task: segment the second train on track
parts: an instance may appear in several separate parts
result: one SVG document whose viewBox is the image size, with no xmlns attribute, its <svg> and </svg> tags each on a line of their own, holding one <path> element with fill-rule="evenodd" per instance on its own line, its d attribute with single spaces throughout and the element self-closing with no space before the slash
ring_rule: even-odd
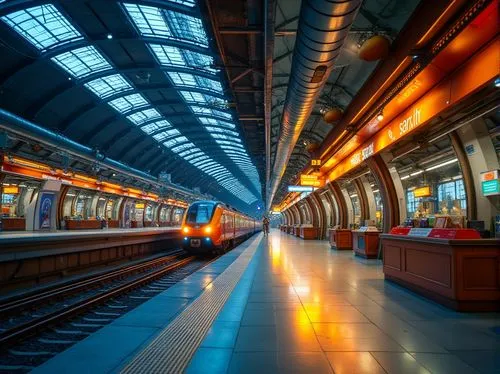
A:
<svg viewBox="0 0 500 374">
<path fill-rule="evenodd" d="M 189 252 L 194 253 L 209 253 L 216 252 L 221 253 L 225 252 L 237 242 L 245 240 L 253 234 L 262 230 L 262 225 L 261 221 L 243 214 L 232 209 L 217 201 L 197 201 L 190 205 L 183 219 L 182 230 L 182 240 L 183 248 Z"/>
</svg>

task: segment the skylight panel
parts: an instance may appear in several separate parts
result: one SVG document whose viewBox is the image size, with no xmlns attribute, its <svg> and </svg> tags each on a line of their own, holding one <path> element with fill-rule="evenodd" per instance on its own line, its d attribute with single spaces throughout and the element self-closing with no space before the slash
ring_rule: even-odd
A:
<svg viewBox="0 0 500 374">
<path fill-rule="evenodd" d="M 179 91 L 179 92 L 186 102 L 190 104 L 206 104 L 217 107 L 222 108 L 227 108 L 227 101 L 221 98 L 206 94 L 198 92 L 188 91 Z"/>
<path fill-rule="evenodd" d="M 161 120 L 159 121 L 153 122 L 141 127 L 141 130 L 148 134 L 150 134 L 164 128 L 171 128 L 171 124 L 167 121 L 165 120 Z"/>
<path fill-rule="evenodd" d="M 132 89 L 132 87 L 125 79 L 122 75 L 118 74 L 111 75 L 93 80 L 84 84 L 85 87 L 91 91 L 101 99 L 123 92 L 127 91 Z"/>
<path fill-rule="evenodd" d="M 189 160 L 193 159 L 200 156 L 200 155 L 204 155 L 204 153 L 200 150 L 198 148 L 198 151 L 194 153 L 192 153 L 184 157 L 184 159 L 188 161 Z"/>
<path fill-rule="evenodd" d="M 233 131 L 218 127 L 206 126 L 205 125 L 205 129 L 208 131 L 212 133 L 221 133 L 231 135 L 235 137 L 238 137 L 239 135 L 237 132 Z"/>
<path fill-rule="evenodd" d="M 128 119 L 136 125 L 139 126 L 148 121 L 161 118 L 161 114 L 155 109 L 151 108 L 150 109 L 146 109 L 129 115 L 127 118 Z"/>
<path fill-rule="evenodd" d="M 173 36 L 159 8 L 135 4 L 125 3 L 123 5 L 125 9 L 137 28 L 140 34 L 146 36 L 167 38 Z"/>
<path fill-rule="evenodd" d="M 214 109 L 192 105 L 190 105 L 191 110 L 196 114 L 209 115 L 210 115 L 214 117 L 218 117 L 223 119 L 230 120 L 232 119 L 232 115 L 229 113 Z M 203 124 L 210 124 L 208 123 L 204 123 L 206 122 L 202 121 Z M 218 122 L 215 123 L 219 124 Z"/>
<path fill-rule="evenodd" d="M 195 70 L 199 70 L 214 74 L 218 72 L 218 69 L 213 68 L 214 60 L 212 56 L 180 48 L 173 46 L 150 43 L 149 46 L 151 50 L 156 57 L 159 63 L 164 66 L 178 67 L 182 67 Z"/>
<path fill-rule="evenodd" d="M 188 139 L 184 136 L 178 136 L 180 137 L 173 138 L 163 143 L 166 147 L 170 148 L 173 152 L 178 153 L 182 151 L 183 150 L 194 147 L 195 146 L 191 143 L 185 143 L 186 142 L 188 142 Z M 173 148 L 170 147 L 172 147 L 177 144 L 181 144 L 179 143 L 184 143 Z"/>
<path fill-rule="evenodd" d="M 203 26 L 201 19 L 185 14 L 169 10 L 164 10 L 167 22 L 173 34 L 180 39 L 186 39 L 192 41 L 196 44 L 203 46 L 208 46 L 208 39 Z"/>
<path fill-rule="evenodd" d="M 180 87 L 193 87 L 202 88 L 220 93 L 223 93 L 223 87 L 219 81 L 201 76 L 188 73 L 174 72 L 167 72 L 168 77 L 172 80 L 173 84 Z"/>
<path fill-rule="evenodd" d="M 200 151 L 198 147 L 197 149 L 196 147 L 194 148 L 188 149 L 183 151 L 179 153 L 179 157 L 180 156 L 184 158 L 188 155 L 195 152 Z M 195 147 L 194 146 L 191 142 L 191 146 L 192 146 Z"/>
<path fill-rule="evenodd" d="M 193 164 L 203 160 L 208 160 L 209 158 L 209 157 L 205 155 L 201 155 L 203 156 L 195 157 L 189 160 L 189 162 Z"/>
<path fill-rule="evenodd" d="M 167 138 L 167 136 L 165 132 L 160 132 L 162 133 L 158 133 L 152 137 L 154 138 L 154 139 L 158 141 L 161 141 Z"/>
<path fill-rule="evenodd" d="M 87 46 L 66 52 L 51 58 L 55 63 L 65 70 L 75 78 L 81 78 L 94 73 L 106 70 L 113 68 L 104 57 L 99 53 L 95 47 L 91 46 Z"/>
<path fill-rule="evenodd" d="M 116 110 L 121 113 L 125 113 L 138 108 L 145 106 L 149 104 L 145 98 L 140 94 L 133 94 L 117 98 L 107 103 L 111 106 Z M 137 121 L 139 122 L 135 124 L 139 124 L 145 121 L 148 115 L 142 115 L 138 117 L 134 117 L 131 115 L 126 118 L 129 118 L 132 122 Z M 152 115 L 151 119 L 160 117 L 159 113 L 153 109 L 157 113 L 153 114 Z M 158 117 L 155 117 L 156 114 L 158 115 Z"/>
<path fill-rule="evenodd" d="M 61 13 L 53 4 L 46 4 L 21 10 L 6 15 L 0 18 L 20 35 L 42 52 L 59 45 L 82 39 L 84 38 Z"/>
<path fill-rule="evenodd" d="M 194 7 L 196 3 L 195 4 L 195 0 L 166 0 L 169 2 L 175 3 L 191 7 Z"/>
</svg>

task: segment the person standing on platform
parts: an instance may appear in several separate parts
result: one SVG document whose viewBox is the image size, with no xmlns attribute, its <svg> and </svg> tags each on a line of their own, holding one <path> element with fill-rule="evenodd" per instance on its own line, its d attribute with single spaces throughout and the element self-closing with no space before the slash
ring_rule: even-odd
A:
<svg viewBox="0 0 500 374">
<path fill-rule="evenodd" d="M 269 233 L 269 220 L 266 215 L 265 217 L 264 215 L 263 220 L 263 227 L 264 235 L 268 235 Z"/>
</svg>

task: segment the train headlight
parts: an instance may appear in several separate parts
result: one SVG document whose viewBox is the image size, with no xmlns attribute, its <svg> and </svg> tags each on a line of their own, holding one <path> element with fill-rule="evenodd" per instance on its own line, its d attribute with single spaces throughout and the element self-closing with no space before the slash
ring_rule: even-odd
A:
<svg viewBox="0 0 500 374">
<path fill-rule="evenodd" d="M 182 230 L 185 234 L 189 233 L 190 229 L 189 231 L 189 227 L 185 226 L 184 226 Z"/>
<path fill-rule="evenodd" d="M 212 232 L 212 228 L 211 226 L 207 226 L 204 228 L 204 232 L 207 234 L 210 234 Z"/>
</svg>

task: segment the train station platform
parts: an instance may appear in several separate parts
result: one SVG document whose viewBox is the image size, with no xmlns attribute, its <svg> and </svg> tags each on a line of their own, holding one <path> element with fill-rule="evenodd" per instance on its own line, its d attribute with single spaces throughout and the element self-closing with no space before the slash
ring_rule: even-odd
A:
<svg viewBox="0 0 500 374">
<path fill-rule="evenodd" d="M 360 259 L 347 252 L 334 251 L 323 241 L 304 241 L 273 230 L 268 238 L 257 234 L 230 252 L 55 357 L 33 371 L 39 373 L 320 373 L 498 373 L 500 365 L 500 336 L 498 332 L 500 317 L 499 313 L 465 314 L 449 310 L 384 280 L 381 261 Z"/>
</svg>

